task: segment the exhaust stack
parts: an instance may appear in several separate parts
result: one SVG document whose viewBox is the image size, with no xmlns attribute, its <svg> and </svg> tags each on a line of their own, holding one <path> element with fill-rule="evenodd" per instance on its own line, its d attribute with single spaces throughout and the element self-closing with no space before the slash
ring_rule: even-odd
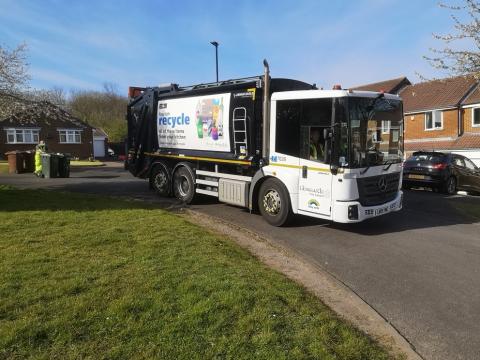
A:
<svg viewBox="0 0 480 360">
<path fill-rule="evenodd" d="M 269 154 L 269 150 L 270 118 L 270 76 L 269 65 L 266 59 L 263 60 L 264 70 L 264 82 L 263 105 L 263 112 L 262 151 L 262 158 L 268 162 Z"/>
</svg>

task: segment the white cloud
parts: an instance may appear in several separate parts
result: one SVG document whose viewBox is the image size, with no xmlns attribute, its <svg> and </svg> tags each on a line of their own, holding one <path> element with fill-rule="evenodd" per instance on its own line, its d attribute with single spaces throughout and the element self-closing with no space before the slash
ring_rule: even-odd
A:
<svg viewBox="0 0 480 360">
<path fill-rule="evenodd" d="M 83 80 L 54 70 L 35 67 L 31 67 L 31 72 L 32 82 L 34 85 L 40 82 L 47 83 L 51 85 L 47 87 L 51 87 L 58 86 L 64 88 L 87 88 L 94 89 L 99 88 L 99 84 L 94 83 Z"/>
</svg>

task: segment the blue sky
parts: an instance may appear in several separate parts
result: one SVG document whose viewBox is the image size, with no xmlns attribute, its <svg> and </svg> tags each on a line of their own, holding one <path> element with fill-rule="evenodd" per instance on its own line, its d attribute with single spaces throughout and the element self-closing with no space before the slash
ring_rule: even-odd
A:
<svg viewBox="0 0 480 360">
<path fill-rule="evenodd" d="M 443 33 L 451 31 L 452 25 L 448 10 L 439 8 L 437 0 L 336 0 L 218 1 L 214 0 L 134 1 L 0 0 L 0 43 L 11 48 L 22 41 L 28 43 L 31 83 L 33 88 L 100 89 L 104 82 L 114 82 L 123 94 L 129 85 L 145 86 L 171 82 L 187 85 L 215 80 L 215 66 L 214 47 L 208 43 L 216 39 L 219 43 L 220 79 L 250 76 L 262 73 L 262 58 L 268 58 L 273 77 L 288 77 L 303 80 L 328 88 L 335 84 L 351 86 L 405 75 L 415 82 L 419 81 L 415 71 L 427 77 L 442 76 L 421 59 L 431 46 L 442 45 L 432 38 L 432 32 Z"/>
</svg>

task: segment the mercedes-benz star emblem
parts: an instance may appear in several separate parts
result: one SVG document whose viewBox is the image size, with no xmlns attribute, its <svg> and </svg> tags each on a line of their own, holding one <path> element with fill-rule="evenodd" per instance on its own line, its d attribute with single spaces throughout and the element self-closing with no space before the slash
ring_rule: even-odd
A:
<svg viewBox="0 0 480 360">
<path fill-rule="evenodd" d="M 384 176 L 382 176 L 378 181 L 377 185 L 380 191 L 385 192 L 387 189 L 387 184 L 386 177 Z"/>
</svg>

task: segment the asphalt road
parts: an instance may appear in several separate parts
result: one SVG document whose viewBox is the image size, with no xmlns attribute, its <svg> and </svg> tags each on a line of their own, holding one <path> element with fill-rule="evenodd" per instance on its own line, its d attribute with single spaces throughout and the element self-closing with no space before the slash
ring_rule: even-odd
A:
<svg viewBox="0 0 480 360">
<path fill-rule="evenodd" d="M 191 208 L 235 223 L 275 240 L 328 271 L 354 291 L 400 331 L 425 359 L 480 359 L 480 223 L 457 212 L 454 208 L 455 203 L 469 203 L 480 206 L 480 197 L 474 197 L 457 195 L 449 197 L 425 191 L 407 191 L 404 198 L 404 210 L 359 224 L 351 225 L 338 225 L 303 217 L 296 218 L 292 226 L 285 228 L 277 228 L 267 225 L 260 216 L 239 208 L 219 203 L 209 198 L 203 198 Z M 106 167 L 92 169 L 74 170 L 70 179 L 39 179 L 30 174 L 14 175 L 0 175 L 0 184 L 11 184 L 18 187 L 41 188 L 132 197 L 157 203 L 162 207 L 171 208 L 182 207 L 172 199 L 162 199 L 150 192 L 146 181 L 135 179 L 118 164 L 111 164 Z"/>
</svg>

